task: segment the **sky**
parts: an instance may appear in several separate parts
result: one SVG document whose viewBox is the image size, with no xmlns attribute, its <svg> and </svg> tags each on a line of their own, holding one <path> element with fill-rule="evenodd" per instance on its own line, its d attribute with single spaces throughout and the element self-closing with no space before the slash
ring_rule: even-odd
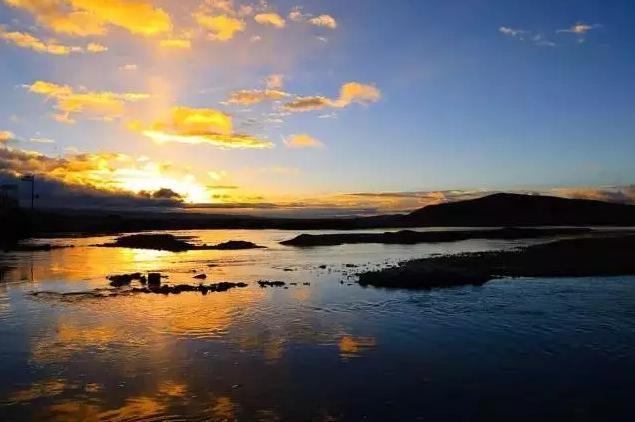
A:
<svg viewBox="0 0 635 422">
<path fill-rule="evenodd" d="M 524 191 L 635 202 L 635 58 L 633 21 L 635 6 L 632 1 L 570 0 L 555 1 L 477 0 L 315 0 L 311 1 L 151 0 L 0 0 L 0 173 L 13 177 L 32 173 L 59 190 L 181 202 L 213 209 L 347 210 L 353 214 L 413 209 L 423 205 L 496 191 Z M 40 202 L 47 203 L 47 192 L 41 192 Z"/>
</svg>

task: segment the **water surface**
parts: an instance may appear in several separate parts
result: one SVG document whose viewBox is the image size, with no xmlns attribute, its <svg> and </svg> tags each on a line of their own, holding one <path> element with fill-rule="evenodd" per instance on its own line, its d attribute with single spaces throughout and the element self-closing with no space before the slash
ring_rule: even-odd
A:
<svg viewBox="0 0 635 422">
<path fill-rule="evenodd" d="M 274 230 L 211 230 L 170 232 L 197 237 L 202 244 L 245 239 L 267 247 L 255 250 L 166 252 L 90 246 L 112 240 L 108 237 L 55 239 L 51 242 L 76 246 L 47 252 L 23 252 L 0 255 L 0 266 L 13 266 L 0 283 L 0 420 L 8 420 L 418 420 L 472 420 L 479 417 L 529 419 L 548 416 L 572 420 L 593 420 L 630 415 L 635 384 L 635 277 L 497 280 L 485 285 L 426 291 L 387 290 L 361 287 L 354 283 L 354 272 L 431 254 L 508 248 L 532 242 L 474 240 L 454 243 L 410 245 L 351 245 L 298 249 L 277 244 L 299 232 Z M 30 291 L 73 292 L 109 287 L 105 275 L 138 271 L 161 271 L 170 283 L 196 283 L 192 276 L 205 272 L 208 282 L 245 281 L 249 287 L 204 296 L 197 293 L 174 295 L 127 295 L 104 298 L 50 295 L 32 297 Z M 260 279 L 287 281 L 289 288 L 259 288 L 255 282 Z"/>
</svg>

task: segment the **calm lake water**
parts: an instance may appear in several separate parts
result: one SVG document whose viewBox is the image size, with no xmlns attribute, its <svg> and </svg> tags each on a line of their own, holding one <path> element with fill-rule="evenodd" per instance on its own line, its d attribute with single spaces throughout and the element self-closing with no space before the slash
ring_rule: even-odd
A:
<svg viewBox="0 0 635 422">
<path fill-rule="evenodd" d="M 13 267 L 0 280 L 0 420 L 105 420 L 116 421 L 139 420 L 317 420 L 417 420 L 532 419 L 557 416 L 562 420 L 623 420 L 635 412 L 635 277 L 497 280 L 483 286 L 421 291 L 385 290 L 357 286 L 352 275 L 358 271 L 429 254 L 510 248 L 527 242 L 477 240 L 442 244 L 402 245 L 353 245 L 299 249 L 277 244 L 298 234 L 292 231 L 209 230 L 169 232 L 198 237 L 196 242 L 215 243 L 230 240 L 249 240 L 268 248 L 242 251 L 193 251 L 178 253 L 90 246 L 110 241 L 112 237 L 55 239 L 51 243 L 76 246 L 47 252 L 0 253 L 0 266 Z M 219 293 L 169 295 L 124 295 L 100 298 L 56 295 L 108 287 L 106 275 L 140 271 L 159 271 L 169 276 L 167 283 L 196 283 L 192 276 L 206 272 L 207 282 L 244 281 L 250 286 Z M 259 288 L 255 281 L 262 279 L 299 283 L 285 288 Z M 28 293 L 36 291 L 53 292 L 35 297 Z"/>
</svg>

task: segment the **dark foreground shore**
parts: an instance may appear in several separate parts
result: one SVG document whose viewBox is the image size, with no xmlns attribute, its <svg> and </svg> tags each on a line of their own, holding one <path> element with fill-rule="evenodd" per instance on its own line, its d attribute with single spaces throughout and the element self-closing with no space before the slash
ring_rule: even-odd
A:
<svg viewBox="0 0 635 422">
<path fill-rule="evenodd" d="M 420 259 L 404 262 L 395 267 L 358 274 L 360 285 L 392 288 L 421 288 L 446 287 L 460 285 L 479 285 L 496 278 L 505 277 L 568 277 L 628 275 L 635 274 L 635 234 L 609 237 L 595 237 L 561 240 L 510 251 L 501 251 L 452 255 Z"/>
</svg>

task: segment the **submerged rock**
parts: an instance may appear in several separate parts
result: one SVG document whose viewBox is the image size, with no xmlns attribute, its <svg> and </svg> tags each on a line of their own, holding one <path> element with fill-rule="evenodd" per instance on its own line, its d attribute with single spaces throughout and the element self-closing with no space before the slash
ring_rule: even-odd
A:
<svg viewBox="0 0 635 422">
<path fill-rule="evenodd" d="M 110 285 L 114 287 L 121 287 L 129 284 L 134 280 L 140 281 L 141 283 L 145 284 L 145 276 L 138 272 L 137 273 L 114 275 L 108 276 L 107 279 L 110 280 Z"/>
<path fill-rule="evenodd" d="M 159 273 L 154 272 L 152 273 L 148 273 L 147 282 L 149 286 L 157 286 L 161 284 L 161 274 Z"/>
<path fill-rule="evenodd" d="M 273 281 L 261 280 L 257 282 L 261 288 L 272 287 L 281 287 L 285 286 L 286 283 L 282 281 Z"/>
<path fill-rule="evenodd" d="M 134 288 L 130 291 L 134 293 L 159 294 L 169 295 L 170 294 L 179 294 L 183 292 L 199 292 L 205 295 L 209 292 L 223 292 L 235 288 L 242 288 L 247 286 L 247 284 L 242 282 L 221 282 L 213 284 L 205 285 L 201 284 L 197 285 L 193 285 L 181 284 L 173 286 L 166 285 L 140 288 Z"/>
</svg>

